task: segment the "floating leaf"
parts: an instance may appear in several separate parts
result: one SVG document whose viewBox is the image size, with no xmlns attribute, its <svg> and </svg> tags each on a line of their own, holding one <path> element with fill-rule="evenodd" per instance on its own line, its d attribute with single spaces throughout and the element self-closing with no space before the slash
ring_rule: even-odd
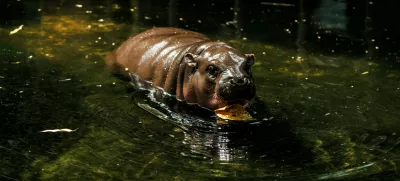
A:
<svg viewBox="0 0 400 181">
<path fill-rule="evenodd" d="M 215 112 L 217 116 L 223 119 L 233 120 L 238 121 L 245 121 L 254 120 L 250 114 L 246 111 L 242 105 L 236 104 L 232 104 L 234 105 L 229 105 L 219 109 L 216 109 Z"/>
</svg>

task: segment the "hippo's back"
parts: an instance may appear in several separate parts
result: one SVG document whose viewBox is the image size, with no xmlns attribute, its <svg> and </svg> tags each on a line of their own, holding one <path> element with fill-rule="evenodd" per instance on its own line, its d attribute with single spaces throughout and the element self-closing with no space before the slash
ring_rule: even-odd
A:
<svg viewBox="0 0 400 181">
<path fill-rule="evenodd" d="M 138 34 L 124 42 L 121 46 L 108 55 L 106 59 L 106 64 L 117 73 L 123 73 L 120 71 L 128 71 L 134 73 L 144 80 L 150 81 L 154 79 L 154 73 L 157 72 L 164 74 L 168 73 L 166 68 L 173 66 L 173 62 L 181 59 L 184 53 L 192 46 L 201 42 L 210 40 L 205 36 L 199 33 L 191 31 L 175 28 L 154 28 Z"/>
</svg>

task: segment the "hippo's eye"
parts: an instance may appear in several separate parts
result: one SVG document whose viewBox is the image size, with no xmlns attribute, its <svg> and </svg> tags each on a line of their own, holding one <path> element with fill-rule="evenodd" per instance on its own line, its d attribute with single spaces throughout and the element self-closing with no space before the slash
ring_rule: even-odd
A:
<svg viewBox="0 0 400 181">
<path fill-rule="evenodd" d="M 220 72 L 218 67 L 211 65 L 209 65 L 206 70 L 207 73 L 214 78 L 218 76 L 219 72 Z"/>
</svg>

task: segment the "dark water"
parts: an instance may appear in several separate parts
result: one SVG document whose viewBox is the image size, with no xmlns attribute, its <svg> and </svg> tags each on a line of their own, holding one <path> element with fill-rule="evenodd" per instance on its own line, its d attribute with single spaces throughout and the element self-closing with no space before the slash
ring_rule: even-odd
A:
<svg viewBox="0 0 400 181">
<path fill-rule="evenodd" d="M 400 77 L 397 38 L 398 27 L 388 14 L 395 13 L 395 3 L 371 1 L 282 1 L 276 2 L 246 1 L 207 1 L 195 3 L 175 0 L 162 1 L 14 1 L 2 1 L 2 7 L 7 16 L 2 16 L 0 34 L 0 180 L 399 180 L 400 130 Z M 228 42 L 245 53 L 255 53 L 256 59 L 253 71 L 260 100 L 255 101 L 252 108 L 260 123 L 247 125 L 217 126 L 207 118 L 183 117 L 167 111 L 155 103 L 144 92 L 132 90 L 130 84 L 111 76 L 104 67 L 103 58 L 128 37 L 154 26 L 176 26 L 205 33 L 214 39 Z M 152 106 L 170 118 L 164 120 L 140 108 L 139 104 Z M 74 131 L 50 133 L 40 131 L 64 128 Z M 14 34 L 10 33 L 21 25 L 25 25 Z"/>
</svg>

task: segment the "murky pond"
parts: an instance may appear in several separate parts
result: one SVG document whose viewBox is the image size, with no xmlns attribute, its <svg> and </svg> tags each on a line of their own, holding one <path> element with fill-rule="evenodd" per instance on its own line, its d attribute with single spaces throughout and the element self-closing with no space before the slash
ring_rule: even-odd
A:
<svg viewBox="0 0 400 181">
<path fill-rule="evenodd" d="M 263 2 L 225 1 L 207 1 L 195 3 L 175 0 L 165 1 L 89 1 L 17 1 L 5 0 L 3 8 L 8 15 L 1 18 L 0 36 L 0 180 L 337 180 L 395 180 L 399 178 L 398 167 L 400 163 L 400 111 L 400 75 L 395 38 L 396 25 L 387 27 L 376 15 L 349 13 L 349 9 L 368 9 L 380 11 L 390 4 L 379 4 L 375 1 L 353 2 L 321 0 L 314 4 L 308 1 Z M 258 99 L 252 104 L 251 108 L 258 122 L 251 124 L 218 125 L 207 117 L 184 116 L 166 109 L 163 105 L 153 102 L 148 92 L 136 90 L 127 82 L 112 76 L 104 66 L 104 57 L 129 37 L 153 27 L 173 26 L 201 32 L 216 40 L 224 41 L 243 52 L 256 54 L 256 61 L 252 71 L 256 84 Z M 351 33 L 365 27 L 367 33 L 362 38 Z M 146 105 L 157 114 L 146 111 Z"/>
</svg>

